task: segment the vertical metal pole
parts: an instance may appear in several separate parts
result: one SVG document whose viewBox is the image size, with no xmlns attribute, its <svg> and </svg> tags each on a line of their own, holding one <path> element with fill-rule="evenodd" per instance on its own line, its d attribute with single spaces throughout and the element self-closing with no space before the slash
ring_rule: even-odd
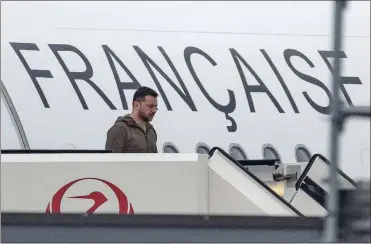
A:
<svg viewBox="0 0 371 244">
<path fill-rule="evenodd" d="M 332 92 L 333 96 L 331 116 L 331 138 L 330 151 L 331 155 L 330 160 L 331 164 L 329 178 L 330 176 L 330 188 L 326 204 L 328 211 L 328 215 L 325 221 L 324 242 L 336 242 L 338 235 L 338 179 L 337 175 L 338 161 L 338 146 L 339 142 L 338 138 L 341 131 L 342 123 L 341 108 L 341 101 L 339 97 L 340 62 L 340 60 L 337 55 L 334 60 L 334 68 Z M 334 21 L 334 52 L 339 53 L 341 46 L 342 22 L 342 11 L 345 6 L 345 0 L 338 0 L 334 2 L 335 6 Z"/>
</svg>

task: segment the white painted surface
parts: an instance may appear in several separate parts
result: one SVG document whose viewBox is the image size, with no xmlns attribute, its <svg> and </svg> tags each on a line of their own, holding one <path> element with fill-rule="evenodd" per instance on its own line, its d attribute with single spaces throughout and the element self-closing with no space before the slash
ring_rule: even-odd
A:
<svg viewBox="0 0 371 244">
<path fill-rule="evenodd" d="M 328 106 L 329 99 L 323 89 L 299 78 L 285 60 L 284 51 L 290 49 L 295 49 L 307 57 L 313 67 L 300 57 L 292 57 L 293 67 L 299 72 L 315 78 L 331 91 L 332 75 L 318 51 L 332 49 L 333 1 L 243 2 L 84 2 L 28 2 L 6 1 L 1 3 L 1 77 L 14 103 L 32 149 L 58 149 L 65 148 L 88 149 L 104 149 L 106 133 L 117 117 L 130 111 L 123 108 L 113 73 L 102 47 L 106 44 L 128 68 L 141 85 L 146 85 L 158 90 L 150 74 L 132 46 L 137 46 L 151 58 L 179 88 L 179 82 L 158 48 L 162 47 L 172 61 L 189 92 L 198 111 L 193 111 L 158 72 L 154 72 L 172 108 L 171 112 L 166 108 L 163 95 L 159 100 L 159 111 L 153 122 L 158 134 L 158 149 L 166 142 L 172 142 L 183 153 L 194 153 L 198 142 L 205 142 L 209 147 L 219 146 L 227 150 L 232 143 L 240 144 L 250 159 L 262 158 L 262 145 L 271 144 L 278 150 L 283 162 L 295 162 L 295 145 L 304 144 L 312 154 L 319 153 L 329 157 L 329 117 L 316 111 L 305 98 L 304 93 L 320 106 Z M 342 59 L 343 76 L 359 77 L 363 84 L 348 84 L 344 86 L 354 105 L 370 105 L 370 1 L 354 1 L 349 3 L 345 12 L 345 24 L 343 48 L 347 58 Z M 90 110 L 84 110 L 66 74 L 48 44 L 71 45 L 80 50 L 92 66 L 93 72 L 92 80 L 102 91 L 118 110 L 112 110 L 85 81 L 77 80 L 77 84 Z M 370 120 L 352 120 L 347 123 L 341 139 L 340 165 L 345 172 L 354 178 L 365 175 L 360 150 L 370 148 Z M 265 84 L 285 112 L 280 114 L 265 93 L 252 93 L 256 112 L 251 112 L 242 81 L 230 49 L 236 50 Z M 236 99 L 236 108 L 230 115 L 237 122 L 237 131 L 228 133 L 226 126 L 231 123 L 225 119 L 225 114 L 212 106 L 196 84 L 184 59 L 184 50 L 191 46 L 201 49 L 215 61 L 215 67 L 200 54 L 194 54 L 191 61 L 198 77 L 212 99 L 223 106 L 229 103 L 227 89 L 232 91 Z M 49 70 L 54 78 L 37 78 L 51 108 L 45 108 L 30 77 L 10 43 L 30 43 L 36 45 L 39 51 L 20 51 L 31 69 Z M 21 147 L 16 137 L 10 133 L 13 125 L 10 121 L 4 122 L 2 116 L 1 133 L 1 149 L 9 149 Z M 74 52 L 61 52 L 61 57 L 71 72 L 82 72 L 87 69 L 81 58 Z M 284 80 L 300 113 L 295 113 L 277 77 L 262 54 L 261 49 L 265 50 Z M 248 85 L 259 85 L 248 69 L 241 64 Z M 133 82 L 120 66 L 114 61 L 121 82 Z M 129 106 L 134 90 L 124 90 L 126 100 Z M 5 115 L 3 106 L 0 111 Z"/>
</svg>

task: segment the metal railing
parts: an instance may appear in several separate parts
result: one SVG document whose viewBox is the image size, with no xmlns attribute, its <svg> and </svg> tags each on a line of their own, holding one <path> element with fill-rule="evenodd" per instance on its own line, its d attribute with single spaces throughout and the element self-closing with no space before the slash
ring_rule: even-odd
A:
<svg viewBox="0 0 371 244">
<path fill-rule="evenodd" d="M 323 241 L 326 242 L 336 242 L 338 238 L 338 228 L 339 200 L 337 171 L 338 165 L 338 160 L 339 138 L 345 120 L 350 117 L 370 117 L 370 106 L 366 107 L 360 107 L 344 108 L 339 96 L 341 65 L 339 55 L 336 55 L 334 62 L 333 87 L 332 86 L 333 100 L 331 118 L 331 128 L 330 151 L 331 156 L 330 159 L 331 164 L 330 167 L 330 190 L 327 201 L 328 216 L 325 221 Z M 345 10 L 347 1 L 345 0 L 338 0 L 334 2 L 335 7 L 334 20 L 334 34 L 333 40 L 334 50 L 337 54 L 341 50 L 343 22 L 343 11 Z"/>
</svg>

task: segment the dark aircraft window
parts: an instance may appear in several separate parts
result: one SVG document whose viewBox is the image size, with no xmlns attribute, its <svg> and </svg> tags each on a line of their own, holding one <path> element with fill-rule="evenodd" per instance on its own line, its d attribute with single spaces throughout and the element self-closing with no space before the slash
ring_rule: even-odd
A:
<svg viewBox="0 0 371 244">
<path fill-rule="evenodd" d="M 196 152 L 199 154 L 208 154 L 210 150 L 210 148 L 204 143 L 199 143 L 196 147 Z"/>
<path fill-rule="evenodd" d="M 281 158 L 278 152 L 273 146 L 269 144 L 265 144 L 263 147 L 263 158 L 266 159 L 278 159 L 280 163 L 281 162 Z"/>
<path fill-rule="evenodd" d="M 246 154 L 242 148 L 239 144 L 231 144 L 229 150 L 230 155 L 236 160 L 246 160 L 248 159 Z"/>
<path fill-rule="evenodd" d="M 166 153 L 179 153 L 179 151 L 175 145 L 170 142 L 168 142 L 164 144 L 163 148 L 163 152 Z"/>
<path fill-rule="evenodd" d="M 307 148 L 303 145 L 297 145 L 296 147 L 295 154 L 297 163 L 298 162 L 309 162 L 311 157 L 311 154 Z"/>
</svg>

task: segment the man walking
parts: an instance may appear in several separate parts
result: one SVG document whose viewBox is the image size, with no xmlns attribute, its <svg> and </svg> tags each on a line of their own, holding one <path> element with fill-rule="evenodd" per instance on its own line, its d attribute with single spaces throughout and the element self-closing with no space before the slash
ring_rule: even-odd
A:
<svg viewBox="0 0 371 244">
<path fill-rule="evenodd" d="M 131 113 L 124 116 L 118 117 L 113 126 L 108 130 L 105 148 L 107 150 L 111 150 L 116 153 L 158 153 L 157 146 L 157 134 L 153 126 L 149 123 L 153 118 L 157 111 L 157 98 L 158 94 L 150 88 L 146 87 L 140 87 L 134 94 Z"/>
</svg>

